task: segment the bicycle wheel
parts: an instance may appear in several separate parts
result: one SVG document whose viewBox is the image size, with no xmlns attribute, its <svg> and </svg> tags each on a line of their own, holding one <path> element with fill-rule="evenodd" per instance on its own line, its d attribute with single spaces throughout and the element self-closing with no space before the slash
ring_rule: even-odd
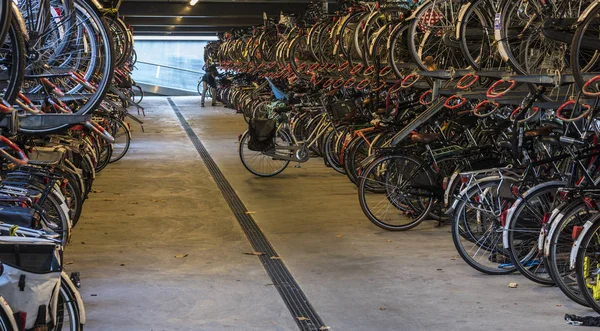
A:
<svg viewBox="0 0 600 331">
<path fill-rule="evenodd" d="M 555 203 L 558 189 L 565 186 L 565 182 L 546 182 L 530 189 L 524 193 L 522 198 L 518 199 L 515 203 L 514 210 L 511 217 L 506 221 L 507 242 L 509 246 L 504 248 L 509 250 L 510 255 L 512 262 L 525 277 L 537 283 L 544 285 L 555 285 L 551 277 L 546 266 L 543 251 L 538 249 L 538 243 L 544 222 L 544 214 L 552 212 Z"/>
<path fill-rule="evenodd" d="M 460 45 L 456 38 L 456 27 L 458 12 L 461 7 L 456 5 L 456 1 L 450 0 L 430 0 L 426 2 L 413 14 L 414 18 L 410 23 L 408 41 L 408 46 L 410 53 L 418 67 L 422 70 L 429 71 L 438 70 L 449 70 L 453 68 L 466 68 L 468 64 L 460 49 Z"/>
<path fill-rule="evenodd" d="M 349 144 L 344 153 L 344 169 L 347 176 L 354 185 L 358 185 L 359 182 L 358 177 L 358 173 L 360 169 L 359 165 L 369 154 L 370 145 L 371 145 L 375 137 L 381 133 L 377 132 L 368 132 L 362 137 L 358 136 Z"/>
<path fill-rule="evenodd" d="M 100 173 L 109 163 L 112 156 L 113 150 L 113 144 L 106 142 L 100 138 L 95 137 L 97 150 L 97 154 L 98 156 L 95 168 L 96 173 Z"/>
<path fill-rule="evenodd" d="M 575 268 L 575 272 L 577 276 L 577 280 L 580 291 L 590 307 L 600 314 L 600 224 L 600 214 L 596 214 L 587 221 L 592 225 L 585 233 L 577 249 Z"/>
<path fill-rule="evenodd" d="M 516 267 L 512 265 L 508 251 L 503 246 L 503 226 L 499 216 L 509 208 L 515 199 L 501 196 L 500 186 L 508 184 L 497 177 L 491 177 L 479 181 L 467 189 L 458 197 L 459 201 L 453 215 L 451 231 L 454 245 L 462 259 L 473 268 L 483 273 L 490 274 L 507 274 L 515 271 Z"/>
<path fill-rule="evenodd" d="M 497 56 L 497 52 L 492 52 L 494 40 L 493 39 L 493 17 L 494 9 L 488 0 L 478 0 L 465 3 L 461 9 L 459 15 L 457 27 L 457 33 L 462 53 L 470 66 L 477 71 L 483 68 L 497 68 L 502 64 L 502 59 Z"/>
<path fill-rule="evenodd" d="M 0 307 L 0 331 L 17 331 L 16 326 L 17 328 L 16 323 L 12 315 L 12 311 L 8 312 L 4 310 L 4 307 Z M 1 296 L 0 300 L 4 300 Z M 10 306 L 5 308 L 10 309 Z"/>
<path fill-rule="evenodd" d="M 68 284 L 66 279 L 68 277 L 64 271 L 61 275 L 61 282 L 56 315 L 57 319 L 56 324 L 52 331 L 83 331 L 83 325 L 81 322 L 80 313 L 83 307 L 79 307 L 77 298 L 75 293 L 76 289 Z"/>
<path fill-rule="evenodd" d="M 66 180 L 66 184 L 62 190 L 63 195 L 65 198 L 65 202 L 69 210 L 69 215 L 73 228 L 77 223 L 82 212 L 83 200 L 83 193 L 80 187 L 78 180 L 75 175 L 67 171 L 63 171 L 57 170 Z"/>
<path fill-rule="evenodd" d="M 308 142 L 309 138 L 314 139 L 318 133 L 318 132 L 322 130 L 323 123 L 323 119 L 326 115 L 322 113 L 310 119 L 306 126 L 306 130 L 304 131 L 306 135 L 301 139 Z M 323 156 L 321 140 L 320 142 L 318 138 L 316 142 L 310 146 L 310 150 L 318 156 L 321 157 Z M 324 134 L 321 134 L 321 138 L 325 136 Z"/>
<path fill-rule="evenodd" d="M 343 126 L 341 126 L 330 131 L 325 138 L 324 143 L 324 152 L 325 158 L 328 163 L 333 169 L 339 173 L 344 174 L 345 172 L 342 164 L 340 160 L 341 145 L 345 142 L 345 140 L 350 133 L 349 133 L 348 129 Z"/>
<path fill-rule="evenodd" d="M 12 12 L 13 8 L 12 5 L 13 5 L 11 1 L 1 1 L 0 4 L 0 42 L 3 42 L 5 37 L 8 32 L 9 27 L 10 25 Z"/>
<path fill-rule="evenodd" d="M 408 37 L 409 25 L 407 21 L 403 21 L 394 28 L 390 34 L 387 43 L 387 48 L 389 51 L 389 62 L 397 78 L 402 79 L 406 74 L 406 70 L 413 70 L 417 68 L 413 61 L 408 48 Z"/>
<path fill-rule="evenodd" d="M 343 54 L 347 61 L 348 61 L 352 64 L 358 63 L 360 58 L 354 46 L 354 40 L 353 38 L 355 29 L 358 27 L 358 23 L 361 19 L 363 15 L 367 13 L 358 11 L 359 12 L 352 12 L 349 16 L 343 23 L 339 31 L 338 41 L 340 50 Z"/>
<path fill-rule="evenodd" d="M 35 27 L 41 31 L 29 31 L 31 52 L 38 55 L 35 59 L 28 62 L 26 72 L 30 71 L 36 75 L 45 75 L 48 83 L 43 83 L 38 79 L 33 77 L 24 80 L 25 92 L 34 102 L 42 100 L 49 94 L 65 94 L 64 101 L 76 114 L 86 114 L 90 111 L 96 109 L 103 99 L 114 76 L 114 58 L 113 42 L 107 23 L 95 6 L 86 0 L 51 0 L 52 5 L 46 1 L 46 6 L 42 7 L 25 17 L 26 26 Z M 63 77 L 66 70 L 79 73 L 84 79 L 92 84 L 96 88 L 90 89 L 78 81 Z M 53 12 L 61 12 L 60 17 L 53 17 Z M 43 24 L 36 24 L 38 20 L 47 21 Z M 52 129 L 59 129 L 66 126 L 62 125 Z M 25 130 L 32 133 L 37 130 Z M 46 128 L 42 131 L 50 130 Z"/>
<path fill-rule="evenodd" d="M 591 1 L 585 0 L 576 1 L 568 0 L 556 0 L 551 3 L 525 1 L 503 0 L 499 8 L 497 20 L 495 27 L 495 38 L 498 43 L 500 52 L 504 58 L 517 73 L 524 75 L 544 74 L 557 71 L 567 72 L 569 68 L 569 47 L 564 43 L 570 43 L 573 24 L 568 22 L 575 22 L 582 12 Z M 556 31 L 567 35 L 567 39 L 554 37 L 554 38 L 547 37 L 557 35 Z M 552 23 L 552 27 L 548 27 L 547 23 Z"/>
<path fill-rule="evenodd" d="M 133 48 L 133 40 L 130 32 L 125 23 L 118 17 L 104 16 L 112 35 L 115 53 L 115 67 L 120 67 L 124 65 L 127 60 L 131 57 L 131 53 Z"/>
<path fill-rule="evenodd" d="M 111 134 L 115 140 L 113 144 L 112 143 L 113 148 L 109 162 L 109 163 L 113 163 L 118 161 L 124 157 L 128 151 L 130 146 L 131 138 L 131 133 L 126 123 L 119 119 L 115 118 L 110 120 L 109 126 L 111 129 Z"/>
<path fill-rule="evenodd" d="M 422 165 L 422 162 L 412 157 L 392 155 L 381 157 L 376 160 L 361 174 L 358 189 L 359 200 L 362 210 L 370 221 L 381 228 L 392 231 L 401 231 L 408 230 L 418 225 L 427 217 L 433 206 L 435 198 L 432 189 L 435 184 L 434 175 Z"/>
<path fill-rule="evenodd" d="M 144 92 L 142 88 L 138 85 L 134 84 L 132 87 L 132 101 L 137 104 L 140 104 L 142 101 L 144 97 Z"/>
<path fill-rule="evenodd" d="M 286 160 L 276 159 L 277 154 L 278 155 L 289 157 L 293 156 L 291 152 L 277 152 L 275 149 L 268 152 L 253 151 L 247 148 L 250 137 L 247 130 L 241 137 L 238 150 L 241 161 L 245 168 L 254 175 L 262 177 L 272 177 L 282 172 L 289 165 L 290 161 Z M 284 148 L 292 145 L 292 141 L 288 134 L 282 130 L 278 130 L 274 143 L 275 148 L 280 147 Z"/>
<path fill-rule="evenodd" d="M 600 60 L 600 45 L 596 42 L 600 36 L 599 32 L 600 20 L 598 16 L 600 13 L 600 4 L 596 1 L 589 9 L 585 11 L 585 16 L 579 22 L 571 44 L 570 55 L 570 63 L 574 79 L 579 89 L 582 89 L 586 81 L 585 74 L 593 72 L 600 73 L 599 58 Z"/>
<path fill-rule="evenodd" d="M 63 246 L 66 246 L 70 239 L 72 224 L 68 214 L 69 210 L 64 197 L 62 193 L 52 190 L 46 197 L 43 204 L 40 205 L 44 222 L 48 227 L 61 236 L 61 241 Z"/>
<path fill-rule="evenodd" d="M 25 42 L 23 38 L 24 33 L 18 23 L 17 19 L 13 17 L 10 24 L 3 46 L 0 49 L 0 58 L 2 58 L 2 64 L 0 67 L 0 90 L 0 96 L 10 104 L 14 104 L 18 93 L 20 90 L 24 75 L 26 55 Z M 17 16 L 17 13 L 12 14 Z"/>
<path fill-rule="evenodd" d="M 560 208 L 560 212 L 556 217 L 552 224 L 552 230 L 547 234 L 551 237 L 548 238 L 549 244 L 546 261 L 548 270 L 552 278 L 564 294 L 572 300 L 579 304 L 587 306 L 587 302 L 581 292 L 577 282 L 577 277 L 574 269 L 571 269 L 570 262 L 570 256 L 571 250 L 575 241 L 574 237 L 575 229 L 584 225 L 596 212 L 587 208 L 585 204 L 582 200 L 578 200 Z"/>
</svg>

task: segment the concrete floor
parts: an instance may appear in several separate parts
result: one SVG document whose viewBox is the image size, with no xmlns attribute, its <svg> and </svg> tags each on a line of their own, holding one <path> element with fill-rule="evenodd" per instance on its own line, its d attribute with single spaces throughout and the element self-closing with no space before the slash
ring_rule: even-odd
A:
<svg viewBox="0 0 600 331">
<path fill-rule="evenodd" d="M 570 302 L 558 289 L 536 285 L 519 275 L 489 276 L 478 273 L 465 264 L 456 253 L 448 227 L 436 228 L 429 222 L 409 232 L 394 233 L 381 230 L 370 223 L 361 212 L 354 187 L 345 177 L 325 167 L 320 159 L 311 160 L 298 169 L 291 166 L 276 178 L 255 178 L 244 169 L 237 154 L 237 137 L 246 127 L 242 117 L 227 109 L 216 107 L 200 108 L 197 96 L 172 98 L 206 147 L 288 267 L 323 320 L 333 330 L 561 330 L 568 328 L 563 319 L 564 313 L 594 314 Z M 144 99 L 147 114 L 144 134 L 135 124 L 131 152 L 121 161 L 110 166 L 99 175 L 73 239 L 65 254 L 69 271 L 81 271 L 82 291 L 88 318 L 86 330 L 297 330 L 295 322 L 256 256 L 242 254 L 251 251 L 249 243 L 165 98 Z M 518 289 L 506 288 L 509 282 L 518 282 Z"/>
</svg>

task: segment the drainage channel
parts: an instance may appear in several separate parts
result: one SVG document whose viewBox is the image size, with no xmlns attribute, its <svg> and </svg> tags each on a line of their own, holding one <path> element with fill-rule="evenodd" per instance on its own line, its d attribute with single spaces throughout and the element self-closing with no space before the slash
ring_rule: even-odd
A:
<svg viewBox="0 0 600 331">
<path fill-rule="evenodd" d="M 174 102 L 171 98 L 167 99 L 189 138 L 195 147 L 209 171 L 252 246 L 254 251 L 264 253 L 258 257 L 300 329 L 309 331 L 324 330 L 328 329 L 313 307 L 295 279 L 281 259 L 273 258 L 279 256 L 251 215 L 248 214 L 248 210 L 218 167 Z"/>
</svg>

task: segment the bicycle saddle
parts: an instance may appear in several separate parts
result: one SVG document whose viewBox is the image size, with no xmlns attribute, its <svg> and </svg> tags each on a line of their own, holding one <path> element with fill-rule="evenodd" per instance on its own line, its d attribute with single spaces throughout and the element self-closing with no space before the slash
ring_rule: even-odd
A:
<svg viewBox="0 0 600 331">
<path fill-rule="evenodd" d="M 89 115 L 72 115 L 50 114 L 42 114 L 40 115 L 32 115 L 21 118 L 20 123 L 19 133 L 30 135 L 45 135 L 65 131 L 68 127 L 83 123 L 89 120 Z"/>
<path fill-rule="evenodd" d="M 426 143 L 426 144 L 431 143 L 438 140 L 441 136 L 437 133 L 429 133 L 421 134 L 418 133 L 411 135 L 411 139 L 413 142 Z"/>
<path fill-rule="evenodd" d="M 533 130 L 526 131 L 524 134 L 524 136 L 529 138 L 532 137 L 549 136 L 554 128 L 550 126 L 547 126 Z"/>
</svg>

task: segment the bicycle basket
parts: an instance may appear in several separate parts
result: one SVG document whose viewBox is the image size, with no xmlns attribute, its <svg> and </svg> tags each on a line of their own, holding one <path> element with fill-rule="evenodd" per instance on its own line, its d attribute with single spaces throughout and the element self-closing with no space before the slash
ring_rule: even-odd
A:
<svg viewBox="0 0 600 331">
<path fill-rule="evenodd" d="M 276 121 L 272 119 L 253 118 L 249 121 L 248 136 L 249 134 L 248 149 L 255 151 L 266 151 L 275 147 L 274 142 L 277 128 Z"/>
<path fill-rule="evenodd" d="M 27 313 L 25 325 L 25 329 L 30 329 L 36 326 L 52 325 L 55 320 L 56 309 L 58 304 L 58 294 L 60 289 L 61 271 L 61 247 L 49 240 L 33 238 L 13 237 L 0 237 L 0 260 L 1 264 L 0 285 L 0 292 L 13 311 Z"/>
<path fill-rule="evenodd" d="M 327 108 L 333 120 L 337 121 L 345 119 L 348 115 L 354 111 L 355 107 L 354 102 L 347 100 L 349 101 L 343 101 L 332 103 Z"/>
</svg>

